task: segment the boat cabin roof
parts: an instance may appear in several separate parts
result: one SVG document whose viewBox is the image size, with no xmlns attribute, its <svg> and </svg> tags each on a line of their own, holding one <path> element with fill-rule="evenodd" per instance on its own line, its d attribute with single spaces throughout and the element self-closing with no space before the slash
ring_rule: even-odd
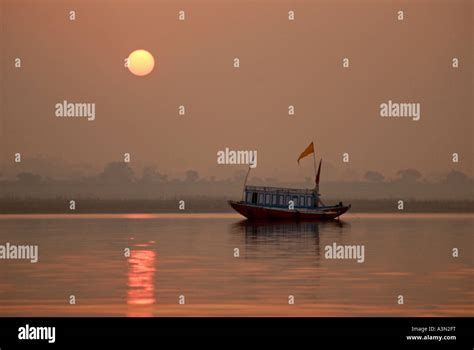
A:
<svg viewBox="0 0 474 350">
<path fill-rule="evenodd" d="M 254 192 L 275 193 L 281 194 L 298 195 L 314 195 L 315 193 L 314 189 L 301 189 L 285 188 L 277 187 L 255 186 L 247 186 L 249 185 L 245 186 L 245 192 Z"/>
</svg>

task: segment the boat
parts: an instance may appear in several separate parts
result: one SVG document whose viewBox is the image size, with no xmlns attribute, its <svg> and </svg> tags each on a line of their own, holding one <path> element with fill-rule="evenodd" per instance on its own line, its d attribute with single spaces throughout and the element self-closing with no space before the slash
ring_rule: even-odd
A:
<svg viewBox="0 0 474 350">
<path fill-rule="evenodd" d="M 344 205 L 341 201 L 336 205 L 322 205 L 318 194 L 313 190 L 272 187 L 250 186 L 245 186 L 245 200 L 239 201 L 229 201 L 230 206 L 236 211 L 245 217 L 250 220 L 328 220 L 337 219 L 351 208 L 351 205 Z"/>
<path fill-rule="evenodd" d="M 314 147 L 312 142 L 299 157 L 298 161 L 309 154 L 313 154 L 315 167 L 315 185 L 314 189 L 301 189 L 245 185 L 250 171 L 250 166 L 245 179 L 242 200 L 238 201 L 228 201 L 231 207 L 249 220 L 291 220 L 295 221 L 308 220 L 320 221 L 337 219 L 351 208 L 351 204 L 345 205 L 341 202 L 335 205 L 326 205 L 321 201 L 319 189 L 319 182 L 321 169 L 322 159 L 320 160 L 318 168 L 316 172 L 316 162 L 314 154 Z"/>
</svg>

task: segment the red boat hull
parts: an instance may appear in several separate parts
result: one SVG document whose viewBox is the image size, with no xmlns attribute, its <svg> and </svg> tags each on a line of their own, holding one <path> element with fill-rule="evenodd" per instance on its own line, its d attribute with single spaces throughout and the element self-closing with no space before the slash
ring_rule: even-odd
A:
<svg viewBox="0 0 474 350">
<path fill-rule="evenodd" d="M 301 209 L 289 210 L 291 209 L 276 208 L 256 206 L 241 202 L 228 201 L 232 208 L 245 217 L 250 220 L 331 220 L 337 218 L 350 209 L 350 205 L 346 206 L 340 206 L 326 207 L 319 209 L 309 210 Z"/>
</svg>

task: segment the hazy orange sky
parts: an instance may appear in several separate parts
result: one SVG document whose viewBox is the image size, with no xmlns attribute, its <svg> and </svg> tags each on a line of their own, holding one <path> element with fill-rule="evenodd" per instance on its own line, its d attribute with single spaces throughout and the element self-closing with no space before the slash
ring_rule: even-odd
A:
<svg viewBox="0 0 474 350">
<path fill-rule="evenodd" d="M 425 174 L 460 170 L 472 176 L 473 100 L 472 69 L 473 1 L 115 1 L 43 1 L 1 0 L 1 140 L 5 167 L 13 167 L 13 153 L 21 152 L 25 159 L 39 155 L 101 167 L 110 160 L 123 160 L 123 152 L 131 153 L 132 165 L 155 164 L 159 170 L 172 174 L 194 168 L 204 175 L 226 176 L 246 166 L 217 166 L 215 153 L 226 148 L 258 151 L 258 167 L 253 172 L 255 176 L 272 176 L 284 179 L 298 179 L 313 173 L 312 160 L 306 160 L 297 168 L 296 159 L 311 140 L 315 142 L 316 154 L 342 171 L 350 169 L 360 172 L 376 170 L 389 175 L 400 169 L 415 168 Z M 379 105 L 389 100 L 421 103 L 421 120 L 415 121 L 405 118 L 380 118 Z M 63 101 L 96 103 L 96 120 L 55 118 L 55 104 Z M 124 60 L 134 49 L 146 49 L 155 56 L 155 70 L 146 77 L 133 76 L 124 66 Z M 453 57 L 459 58 L 460 67 L 454 70 L 450 64 Z M 178 21 L 178 10 L 186 10 L 186 21 Z M 296 21 L 287 21 L 288 10 L 295 10 Z M 186 116 L 178 116 L 178 105 L 186 105 Z M 296 116 L 287 116 L 288 105 L 295 105 Z M 460 163 L 452 164 L 452 152 L 459 152 Z M 342 69 L 343 57 L 350 57 L 350 68 Z M 77 11 L 76 21 L 68 21 L 69 10 Z M 234 57 L 240 58 L 241 67 L 235 70 L 232 65 Z M 14 68 L 15 57 L 22 58 L 22 69 Z M 350 164 L 342 163 L 343 152 L 350 153 Z M 397 21 L 397 12 L 405 10 L 405 21 Z"/>
</svg>

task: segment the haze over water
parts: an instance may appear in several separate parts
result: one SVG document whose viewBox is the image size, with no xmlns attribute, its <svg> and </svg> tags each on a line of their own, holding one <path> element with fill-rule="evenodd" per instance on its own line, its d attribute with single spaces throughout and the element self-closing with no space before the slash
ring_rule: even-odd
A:
<svg viewBox="0 0 474 350">
<path fill-rule="evenodd" d="M 0 260 L 0 315 L 59 316 L 63 315 L 148 316 L 350 316 L 474 316 L 472 233 L 474 214 L 348 214 L 339 222 L 311 223 L 250 223 L 233 214 L 160 214 L 88 215 L 0 215 L 1 244 L 38 244 L 40 260 L 35 264 L 28 261 Z M 359 264 L 354 260 L 329 260 L 325 258 L 325 246 L 334 244 L 365 245 L 365 261 Z M 69 305 L 69 295 L 75 295 L 77 305 Z M 459 257 L 453 259 L 451 250 L 459 247 Z M 294 295 L 295 305 L 288 305 L 288 295 Z M 124 257 L 124 248 L 131 248 L 131 257 Z M 179 295 L 185 295 L 185 305 L 178 304 Z M 405 297 L 403 306 L 396 303 L 399 295 Z M 240 248 L 240 257 L 234 257 L 234 248 Z"/>
</svg>

